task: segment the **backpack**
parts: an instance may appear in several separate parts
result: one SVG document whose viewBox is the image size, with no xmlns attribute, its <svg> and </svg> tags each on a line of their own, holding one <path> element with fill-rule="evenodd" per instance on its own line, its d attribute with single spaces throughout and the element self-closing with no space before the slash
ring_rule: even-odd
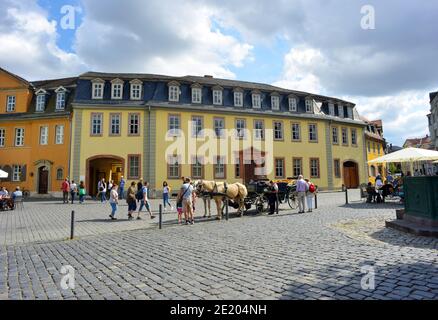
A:
<svg viewBox="0 0 438 320">
<path fill-rule="evenodd" d="M 316 188 L 314 184 L 312 183 L 310 183 L 309 187 L 309 191 L 310 193 L 314 193 L 316 190 Z"/>
</svg>

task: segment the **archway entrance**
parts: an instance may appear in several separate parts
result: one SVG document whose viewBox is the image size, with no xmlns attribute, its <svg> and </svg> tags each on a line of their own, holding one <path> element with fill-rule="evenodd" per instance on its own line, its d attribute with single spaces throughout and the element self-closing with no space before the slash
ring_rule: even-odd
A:
<svg viewBox="0 0 438 320">
<path fill-rule="evenodd" d="M 96 195 L 98 191 L 97 184 L 98 186 L 98 181 L 104 178 L 106 181 L 113 180 L 117 185 L 124 174 L 125 162 L 123 158 L 117 156 L 107 155 L 101 155 L 92 157 L 87 160 L 87 167 L 86 182 L 88 194 L 92 196 Z"/>
<path fill-rule="evenodd" d="M 49 171 L 47 167 L 45 166 L 41 166 L 38 170 L 38 194 L 48 194 L 49 175 Z"/>
<path fill-rule="evenodd" d="M 358 166 L 356 162 L 350 161 L 346 161 L 348 162 L 344 162 L 343 167 L 344 185 L 348 188 L 358 188 L 359 186 L 359 177 Z"/>
<path fill-rule="evenodd" d="M 252 148 L 248 148 L 250 149 L 240 151 L 238 158 L 239 158 L 240 176 L 245 184 L 250 182 L 261 179 L 267 179 L 265 158 L 265 152 Z"/>
</svg>

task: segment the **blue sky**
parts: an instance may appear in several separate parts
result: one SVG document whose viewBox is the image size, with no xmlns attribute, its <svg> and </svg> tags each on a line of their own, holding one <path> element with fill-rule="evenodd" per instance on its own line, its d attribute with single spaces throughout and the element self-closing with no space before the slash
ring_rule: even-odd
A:
<svg viewBox="0 0 438 320">
<path fill-rule="evenodd" d="M 436 57 L 438 53 L 438 44 L 435 40 L 438 22 L 434 13 L 438 11 L 438 0 L 423 2 L 421 6 L 413 2 L 362 0 L 338 0 L 329 2 L 321 0 L 253 0 L 250 7 L 245 0 L 188 0 L 184 1 L 164 0 L 3 0 L 0 4 L 0 14 L 4 17 L 0 22 L 0 66 L 31 80 L 69 76 L 89 71 L 162 73 L 172 75 L 204 75 L 267 83 L 298 90 L 338 97 L 354 102 L 360 114 L 370 119 L 383 118 L 385 135 L 389 141 L 400 145 L 407 137 L 418 137 L 427 134 L 427 114 L 430 108 L 428 98 L 429 92 L 438 90 Z M 60 26 L 61 8 L 66 5 L 76 7 L 75 30 L 63 30 Z M 363 5 L 372 5 L 374 9 L 375 29 L 366 31 L 361 26 Z"/>
</svg>

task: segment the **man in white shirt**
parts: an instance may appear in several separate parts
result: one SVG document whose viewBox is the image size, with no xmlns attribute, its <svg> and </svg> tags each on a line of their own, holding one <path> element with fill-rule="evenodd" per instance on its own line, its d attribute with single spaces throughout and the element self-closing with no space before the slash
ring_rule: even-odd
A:
<svg viewBox="0 0 438 320">
<path fill-rule="evenodd" d="M 302 175 L 300 175 L 296 183 L 296 190 L 298 194 L 299 213 L 304 213 L 305 211 L 306 193 L 308 190 L 308 185 L 304 180 Z"/>
</svg>

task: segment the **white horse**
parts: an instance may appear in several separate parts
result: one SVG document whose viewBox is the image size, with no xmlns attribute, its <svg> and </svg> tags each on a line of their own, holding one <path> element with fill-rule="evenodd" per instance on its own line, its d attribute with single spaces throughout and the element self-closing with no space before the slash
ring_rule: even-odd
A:
<svg viewBox="0 0 438 320">
<path fill-rule="evenodd" d="M 198 193 L 218 193 L 226 195 L 228 199 L 229 199 L 238 204 L 238 209 L 239 215 L 242 215 L 244 211 L 244 200 L 248 194 L 246 186 L 240 183 L 227 184 L 222 182 L 209 181 L 201 180 L 196 182 L 196 189 Z M 220 195 L 217 195 L 212 197 L 216 203 L 218 218 L 221 221 L 223 213 L 222 210 L 222 204 L 224 196 Z"/>
</svg>

